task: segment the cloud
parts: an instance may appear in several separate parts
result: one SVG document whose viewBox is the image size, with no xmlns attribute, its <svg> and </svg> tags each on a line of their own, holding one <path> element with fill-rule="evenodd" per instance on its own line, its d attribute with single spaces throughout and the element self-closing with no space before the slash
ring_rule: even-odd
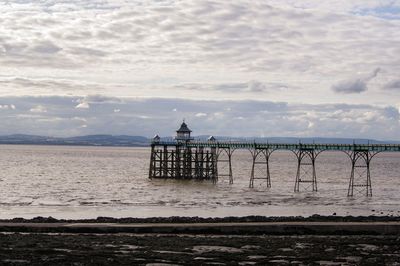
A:
<svg viewBox="0 0 400 266">
<path fill-rule="evenodd" d="M 205 113 L 197 113 L 196 112 L 195 117 L 205 117 L 208 115 Z"/>
<path fill-rule="evenodd" d="M 332 88 L 335 92 L 339 93 L 348 94 L 355 93 L 359 93 L 363 92 L 367 90 L 367 85 L 365 81 L 360 79 L 356 79 L 354 80 L 350 80 L 338 82 L 338 83 L 332 86 Z"/>
<path fill-rule="evenodd" d="M 121 98 L 107 96 L 98 94 L 94 95 L 88 95 L 82 98 L 79 98 L 79 99 L 75 101 L 79 103 L 75 107 L 75 108 L 80 109 L 89 109 L 91 104 L 110 104 L 108 103 L 116 104 L 120 104 L 124 102 L 120 99 Z M 115 109 L 112 111 L 117 112 L 121 111 L 119 110 L 121 109 Z"/>
<path fill-rule="evenodd" d="M 104 103 L 120 103 L 124 102 L 119 98 L 117 97 L 113 97 L 98 94 L 94 95 L 91 95 L 85 96 L 82 100 L 78 100 L 82 102 L 93 103 L 101 104 Z"/>
<path fill-rule="evenodd" d="M 267 89 L 266 85 L 261 82 L 254 80 L 244 83 L 239 83 L 223 84 L 215 85 L 215 87 L 214 87 L 216 90 L 238 92 L 256 92 L 254 93 L 260 92 L 268 90 Z"/>
<path fill-rule="evenodd" d="M 35 106 L 29 110 L 30 112 L 35 113 L 45 113 L 47 112 L 47 108 L 45 106 L 41 105 L 37 105 Z"/>
<path fill-rule="evenodd" d="M 198 1 L 80 0 L 63 1 L 49 0 L 43 1 L 11 0 L 0 4 L 0 96 L 2 125 L 0 133 L 21 133 L 67 135 L 98 133 L 154 135 L 172 135 L 184 116 L 197 134 L 217 135 L 296 136 L 340 136 L 388 138 L 398 138 L 399 127 L 396 112 L 399 103 L 396 97 L 379 89 L 395 90 L 400 72 L 399 56 L 400 22 L 397 18 L 398 1 L 358 0 L 351 1 L 279 0 Z M 40 105 L 45 107 L 47 112 L 37 113 L 29 112 Z M 371 71 L 380 65 L 385 71 Z M 86 121 L 79 121 L 73 117 L 80 117 Z M 385 85 L 381 81 L 392 81 Z M 19 107 L 12 110 L 11 105 Z"/>
<path fill-rule="evenodd" d="M 297 89 L 296 87 L 292 87 L 287 84 L 275 82 L 263 82 L 255 80 L 251 80 L 246 82 L 228 83 L 218 83 L 214 84 L 202 83 L 194 83 L 180 84 L 173 87 L 178 90 L 199 91 L 221 92 L 226 93 L 247 93 L 254 94 L 266 92 L 278 92 L 283 90 L 292 89 Z"/>
<path fill-rule="evenodd" d="M 76 109 L 89 109 L 90 107 L 89 103 L 85 102 L 82 102 L 75 106 Z"/>
<path fill-rule="evenodd" d="M 8 109 L 14 110 L 16 109 L 15 105 L 11 104 L 6 104 L 4 105 L 0 105 L 0 110 L 10 110 Z"/>
<path fill-rule="evenodd" d="M 397 4 L 374 0 L 362 1 L 312 1 L 274 0 L 266 2 L 261 0 L 216 1 L 124 1 L 118 0 L 96 1 L 27 1 L 13 0 L 6 4 L 1 4 L 0 49 L 1 80 L 5 81 L 0 88 L 0 95 L 76 95 L 105 94 L 116 97 L 176 97 L 197 99 L 232 98 L 232 92 L 238 92 L 240 99 L 250 99 L 260 92 L 277 101 L 309 101 L 310 94 L 315 102 L 323 96 L 329 97 L 335 94 L 330 89 L 333 80 L 343 80 L 341 73 L 366 73 L 378 65 L 386 68 L 385 79 L 394 78 L 400 69 L 397 59 L 400 37 L 397 33 L 400 25 L 398 20 L 372 17 L 380 13 L 396 13 Z M 343 91 L 365 91 L 368 87 L 363 79 L 350 78 L 351 82 L 341 85 L 348 88 Z M 180 84 L 199 84 L 200 89 L 195 91 L 183 85 L 181 91 L 172 90 Z M 298 88 L 302 91 L 293 95 L 285 89 Z M 360 10 L 376 10 L 369 15 L 361 14 Z M 377 10 L 383 6 L 390 7 L 385 10 Z"/>
<path fill-rule="evenodd" d="M 352 79 L 338 82 L 339 83 L 332 85 L 332 90 L 336 92 L 337 93 L 347 94 L 358 93 L 364 92 L 368 90 L 367 86 L 368 82 L 375 78 L 380 71 L 380 68 L 376 68 L 373 72 L 366 76 L 359 78 Z"/>
<path fill-rule="evenodd" d="M 0 117 L 3 125 L 0 129 L 0 135 L 20 133 L 59 136 L 72 136 L 90 134 L 120 134 L 152 136 L 156 134 L 163 136 L 172 136 L 184 117 L 195 135 L 216 135 L 252 137 L 267 136 L 313 137 L 317 136 L 386 139 L 399 140 L 398 133 L 400 129 L 400 115 L 397 106 L 390 105 L 382 106 L 363 104 L 308 104 L 254 100 L 206 100 L 195 100 L 156 98 L 139 99 L 133 98 L 124 98 L 123 112 L 114 112 L 115 102 L 103 102 L 85 110 L 74 108 L 74 104 L 82 97 L 0 97 L 0 101 L 5 105 L 13 104 L 19 107 L 11 111 L 0 111 Z M 170 112 L 174 108 L 178 108 L 180 112 Z"/>
<path fill-rule="evenodd" d="M 389 82 L 383 86 L 383 89 L 388 90 L 400 90 L 400 79 L 396 80 L 393 80 Z"/>
</svg>

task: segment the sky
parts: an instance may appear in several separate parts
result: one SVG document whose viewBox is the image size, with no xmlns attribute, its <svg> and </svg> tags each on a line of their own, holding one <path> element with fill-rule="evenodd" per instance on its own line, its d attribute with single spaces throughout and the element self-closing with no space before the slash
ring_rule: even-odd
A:
<svg viewBox="0 0 400 266">
<path fill-rule="evenodd" d="M 259 137 L 337 137 L 400 140 L 400 0 L 303 0 L 239 0 L 235 1 L 163 0 L 35 0 L 0 0 L 0 134 L 30 134 L 54 136 L 71 136 L 92 134 L 139 135 L 150 137 L 154 135 L 172 136 L 184 118 L 195 135 L 213 135 Z"/>
</svg>

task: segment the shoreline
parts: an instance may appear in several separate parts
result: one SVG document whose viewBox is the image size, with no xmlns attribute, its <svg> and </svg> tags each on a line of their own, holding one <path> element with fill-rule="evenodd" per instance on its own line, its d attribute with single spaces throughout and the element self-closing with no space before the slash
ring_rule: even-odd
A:
<svg viewBox="0 0 400 266">
<path fill-rule="evenodd" d="M 142 218 L 132 217 L 117 218 L 100 216 L 94 219 L 57 219 L 50 216 L 46 217 L 39 216 L 29 219 L 18 217 L 10 219 L 0 219 L 0 223 L 117 223 L 121 224 L 128 223 L 242 223 L 246 222 L 250 223 L 255 222 L 400 222 L 400 216 L 377 216 L 373 215 L 367 216 L 355 216 L 319 215 L 315 214 L 307 217 L 301 216 L 261 216 L 257 215 L 245 216 L 210 217 L 188 216 L 153 217 Z"/>
<path fill-rule="evenodd" d="M 205 234 L 228 235 L 258 235 L 262 234 L 269 235 L 400 235 L 400 217 L 359 216 L 357 217 L 348 216 L 344 217 L 336 216 L 323 216 L 316 215 L 308 217 L 273 217 L 257 216 L 214 218 L 185 217 L 122 218 L 100 217 L 96 219 L 68 220 L 60 220 L 50 217 L 37 217 L 32 219 L 28 219 L 17 218 L 9 220 L 0 220 L 0 232 L 29 233 L 91 233 L 110 234 L 121 233 L 144 234 Z"/>
</svg>

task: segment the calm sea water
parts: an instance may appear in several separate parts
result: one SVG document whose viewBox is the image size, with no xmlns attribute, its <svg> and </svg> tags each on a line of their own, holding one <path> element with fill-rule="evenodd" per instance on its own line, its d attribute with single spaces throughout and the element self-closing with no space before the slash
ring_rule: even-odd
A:
<svg viewBox="0 0 400 266">
<path fill-rule="evenodd" d="M 296 157 L 290 152 L 274 152 L 271 158 L 271 174 L 272 188 L 266 188 L 265 182 L 256 181 L 254 189 L 248 188 L 251 165 L 251 159 L 249 151 L 234 151 L 233 162 L 234 184 L 230 185 L 227 179 L 220 179 L 218 183 L 170 180 L 151 180 L 147 178 L 150 152 L 149 148 L 89 147 L 0 145 L 0 218 L 51 216 L 58 218 L 94 218 L 98 216 L 128 217 L 177 216 L 194 216 L 211 217 L 257 215 L 278 216 L 290 216 L 297 215 L 308 216 L 313 214 L 330 215 L 334 213 L 338 215 L 400 215 L 400 154 L 392 153 L 379 154 L 373 159 L 371 167 L 373 190 L 373 197 L 369 198 L 355 192 L 355 197 L 351 198 L 346 197 L 350 171 L 350 161 L 343 152 L 324 152 L 317 158 L 317 166 L 318 192 L 313 192 L 303 186 L 300 193 L 293 192 L 296 169 Z"/>
</svg>

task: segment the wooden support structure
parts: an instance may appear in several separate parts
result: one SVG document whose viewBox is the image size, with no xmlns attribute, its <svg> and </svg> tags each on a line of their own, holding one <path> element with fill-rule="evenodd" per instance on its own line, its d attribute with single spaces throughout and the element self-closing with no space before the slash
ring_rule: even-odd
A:
<svg viewBox="0 0 400 266">
<path fill-rule="evenodd" d="M 217 170 L 216 154 L 215 149 L 208 149 L 200 147 L 195 148 L 191 148 L 184 145 L 160 145 L 153 143 L 151 146 L 150 167 L 149 172 L 149 178 L 193 179 L 200 180 L 211 180 L 216 183 L 218 177 Z"/>
</svg>

